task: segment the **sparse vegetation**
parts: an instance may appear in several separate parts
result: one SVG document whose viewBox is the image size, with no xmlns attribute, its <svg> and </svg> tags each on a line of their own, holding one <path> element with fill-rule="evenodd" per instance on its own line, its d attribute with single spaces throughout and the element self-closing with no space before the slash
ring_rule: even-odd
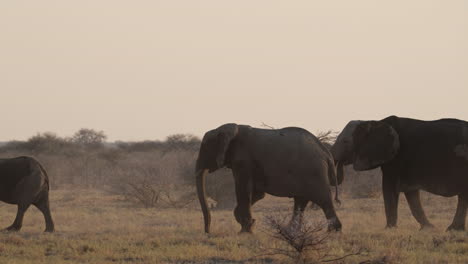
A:
<svg viewBox="0 0 468 264">
<path fill-rule="evenodd" d="M 279 246 L 277 243 L 272 243 L 276 246 L 272 247 L 266 248 L 264 254 L 273 255 L 283 255 L 289 258 L 295 263 L 317 263 L 327 256 L 327 240 L 331 234 L 326 231 L 326 223 L 314 223 L 309 219 L 300 223 L 295 220 L 289 221 L 288 217 L 284 215 L 278 214 L 276 215 L 269 215 L 265 217 L 265 223 L 267 228 L 265 231 L 274 241 L 279 242 Z"/>
<path fill-rule="evenodd" d="M 0 263 L 167 263 L 293 263 L 289 257 L 278 255 L 263 256 L 265 247 L 274 247 L 276 242 L 266 233 L 261 231 L 268 228 L 264 220 L 275 211 L 289 216 L 292 205 L 291 199 L 268 196 L 253 207 L 253 214 L 258 223 L 253 235 L 238 235 L 239 226 L 232 216 L 232 210 L 213 210 L 213 232 L 209 237 L 203 233 L 203 218 L 196 202 L 181 210 L 171 207 L 151 209 L 146 209 L 122 198 L 123 197 L 102 190 L 65 187 L 51 192 L 51 204 L 56 224 L 56 233 L 50 234 L 43 233 L 44 226 L 42 214 L 35 207 L 29 210 L 25 219 L 22 232 L 16 233 L 0 233 Z M 468 240 L 465 232 L 445 232 L 456 209 L 456 198 L 444 198 L 424 193 L 422 201 L 431 220 L 436 226 L 435 230 L 418 231 L 419 228 L 402 196 L 400 203 L 399 220 L 399 229 L 385 229 L 385 219 L 382 198 L 347 199 L 337 211 L 343 223 L 343 233 L 331 233 L 327 240 L 328 253 L 331 259 L 351 253 L 361 248 L 367 253 L 329 263 L 468 263 Z M 6 227 L 13 221 L 17 206 L 0 203 L 0 227 Z M 313 221 L 323 219 L 323 212 L 308 209 L 304 218 Z"/>
<path fill-rule="evenodd" d="M 12 141 L 0 146 L 0 157 L 10 157 L 22 155 L 34 156 L 43 163 L 49 172 L 52 188 L 59 189 L 69 185 L 90 188 L 97 188 L 119 192 L 128 197 L 135 197 L 135 189 L 152 192 L 160 186 L 183 185 L 188 189 L 195 184 L 193 172 L 200 142 L 198 138 L 192 135 L 182 134 L 171 135 L 164 141 L 120 142 L 108 143 L 104 141 L 107 137 L 104 132 L 91 129 L 80 129 L 71 137 L 62 137 L 50 132 L 40 133 L 25 141 Z M 380 195 L 380 171 L 376 170 L 368 172 L 357 173 L 347 166 L 345 182 L 342 186 L 345 193 L 356 198 L 374 197 Z M 228 169 L 215 172 L 207 177 L 207 194 L 216 201 L 219 208 L 229 209 L 234 207 L 235 201 L 232 173 Z M 336 132 L 330 131 L 316 133 L 318 138 L 328 145 L 332 143 L 336 136 Z M 143 195 L 148 202 L 136 202 L 146 207 L 152 207 L 151 197 L 148 193 Z M 132 200 L 139 201 L 141 197 Z"/>
<path fill-rule="evenodd" d="M 64 138 L 52 133 L 37 134 L 26 141 L 9 142 L 0 146 L 0 157 L 11 157 L 21 155 L 32 155 L 41 161 L 48 171 L 52 185 L 51 205 L 58 231 L 54 234 L 43 234 L 43 221 L 41 213 L 34 209 L 29 210 L 21 233 L 0 233 L 0 263 L 288 263 L 297 259 L 279 255 L 265 255 L 265 245 L 275 246 L 271 236 L 261 231 L 269 227 L 266 221 L 272 212 L 282 212 L 289 217 L 292 206 L 292 199 L 267 197 L 253 207 L 254 218 L 260 219 L 254 235 L 238 235 L 239 226 L 232 216 L 235 200 L 232 173 L 228 170 L 220 170 L 207 178 L 207 191 L 212 205 L 216 204 L 217 210 L 213 212 L 213 233 L 207 237 L 202 231 L 202 217 L 194 191 L 194 178 L 193 171 L 200 141 L 191 135 L 176 135 L 162 141 L 104 143 L 105 133 L 93 131 L 99 135 L 97 141 L 79 140 L 75 137 Z M 344 191 L 343 205 L 336 210 L 343 224 L 343 233 L 327 234 L 327 254 L 333 257 L 320 259 L 318 254 L 300 260 L 329 260 L 352 253 L 361 248 L 368 253 L 337 260 L 334 263 L 468 263 L 466 234 L 462 232 L 445 233 L 444 229 L 450 222 L 456 207 L 455 197 L 450 199 L 424 194 L 422 198 L 428 217 L 438 227 L 434 230 L 418 232 L 419 226 L 413 218 L 405 202 L 400 202 L 399 229 L 384 230 L 385 220 L 380 188 L 381 177 L 379 170 L 357 173 L 347 166 L 345 181 L 341 187 Z M 0 202 L 0 226 L 8 226 L 13 220 L 17 207 Z M 305 216 L 307 220 L 323 219 L 323 212 L 308 209 Z"/>
<path fill-rule="evenodd" d="M 265 216 L 265 224 L 266 228 L 264 232 L 272 239 L 266 248 L 261 248 L 264 252 L 261 256 L 272 256 L 279 255 L 287 257 L 294 263 L 299 264 L 308 264 L 340 261 L 352 256 L 359 256 L 364 254 L 366 250 L 359 249 L 354 252 L 337 257 L 330 254 L 331 249 L 329 248 L 328 243 L 333 233 L 327 232 L 327 224 L 324 222 L 319 222 L 307 217 L 305 221 L 301 221 L 297 218 L 289 220 L 289 216 L 279 213 Z"/>
</svg>

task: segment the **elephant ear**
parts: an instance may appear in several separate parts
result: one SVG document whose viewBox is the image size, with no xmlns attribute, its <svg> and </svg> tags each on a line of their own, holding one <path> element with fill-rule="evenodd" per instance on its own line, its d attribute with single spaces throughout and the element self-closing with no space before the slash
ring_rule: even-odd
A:
<svg viewBox="0 0 468 264">
<path fill-rule="evenodd" d="M 238 125 L 233 123 L 231 123 L 223 125 L 216 129 L 217 133 L 217 146 L 216 163 L 218 167 L 219 168 L 220 168 L 224 167 L 226 154 L 228 150 L 230 142 L 237 136 L 238 132 Z"/>
<path fill-rule="evenodd" d="M 381 121 L 368 121 L 362 123 L 357 126 L 353 134 L 353 140 L 355 148 L 355 152 L 354 169 L 358 171 L 373 169 L 391 160 L 397 155 L 400 146 L 398 134 L 393 127 Z"/>
</svg>

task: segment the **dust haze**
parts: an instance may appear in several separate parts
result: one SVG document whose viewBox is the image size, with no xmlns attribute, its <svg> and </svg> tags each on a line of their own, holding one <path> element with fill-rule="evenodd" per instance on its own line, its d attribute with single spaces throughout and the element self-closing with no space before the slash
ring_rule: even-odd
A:
<svg viewBox="0 0 468 264">
<path fill-rule="evenodd" d="M 466 1 L 393 1 L 389 3 L 370 1 L 335 1 L 331 2 L 303 1 L 288 3 L 281 1 L 238 1 L 234 3 L 215 1 L 141 1 L 137 2 L 101 0 L 73 2 L 63 1 L 43 1 L 39 2 L 7 1 L 0 4 L 1 46 L 0 74 L 2 125 L 0 140 L 25 139 L 38 132 L 50 131 L 69 136 L 82 127 L 104 130 L 111 140 L 126 140 L 163 139 L 170 134 L 189 133 L 200 136 L 208 129 L 227 122 L 234 122 L 258 126 L 263 122 L 275 127 L 298 126 L 314 131 L 331 129 L 340 131 L 349 119 L 380 119 L 392 114 L 423 119 L 450 117 L 467 119 L 466 99 L 468 95 L 468 22 Z"/>
<path fill-rule="evenodd" d="M 419 226 L 401 194 L 398 229 L 384 229 L 386 219 L 382 191 L 382 172 L 378 169 L 356 173 L 351 166 L 345 167 L 346 177 L 339 190 L 343 205 L 335 205 L 344 232 L 328 234 L 319 228 L 317 232 L 327 237 L 314 248 L 301 252 L 291 249 L 291 242 L 277 237 L 274 215 L 290 217 L 293 206 L 292 199 L 269 196 L 255 204 L 252 211 L 257 224 L 254 235 L 237 234 L 239 226 L 232 213 L 237 204 L 231 169 L 221 169 L 208 175 L 206 189 L 213 218 L 212 234 L 203 234 L 203 220 L 196 194 L 194 169 L 204 132 L 230 122 L 266 128 L 302 127 L 320 136 L 325 146 L 330 147 L 339 131 L 351 120 L 379 120 L 391 115 L 428 120 L 450 117 L 468 121 L 468 2 L 460 0 L 448 1 L 299 1 L 201 1 L 46 0 L 42 1 L 2 1 L 0 5 L 0 160 L 18 156 L 32 156 L 44 166 L 50 181 L 50 206 L 56 229 L 53 234 L 44 234 L 44 217 L 31 205 L 20 232 L 0 232 L 0 263 L 45 263 L 305 263 L 349 256 L 331 263 L 466 263 L 468 250 L 466 232 L 444 232 L 456 210 L 457 199 L 422 193 L 421 201 L 435 229 L 418 232 Z M 0 228 L 9 226 L 15 218 L 17 206 L 0 202 Z M 320 227 L 323 212 L 309 205 L 305 213 L 306 222 Z M 0 199 L 4 191 L 0 183 Z"/>
</svg>

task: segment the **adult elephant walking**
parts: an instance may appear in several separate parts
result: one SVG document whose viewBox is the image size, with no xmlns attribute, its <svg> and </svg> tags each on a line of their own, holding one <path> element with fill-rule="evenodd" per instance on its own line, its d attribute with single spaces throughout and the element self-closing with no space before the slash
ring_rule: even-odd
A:
<svg viewBox="0 0 468 264">
<path fill-rule="evenodd" d="M 17 231 L 21 230 L 24 214 L 31 204 L 35 205 L 43 214 L 46 222 L 46 232 L 54 232 L 54 224 L 51 215 L 49 205 L 49 180 L 46 172 L 40 163 L 36 160 L 30 157 L 18 157 L 9 159 L 0 159 L 0 200 L 10 204 L 15 204 L 18 206 L 17 215 L 12 225 L 5 229 L 9 231 Z"/>
<path fill-rule="evenodd" d="M 397 223 L 397 210 L 400 192 L 404 193 L 412 213 L 415 218 L 423 228 L 432 226 L 427 218 L 421 205 L 419 190 L 425 190 L 431 193 L 447 197 L 458 195 L 458 204 L 454 220 L 447 230 L 464 230 L 468 201 L 468 122 L 455 119 L 444 119 L 433 121 L 425 121 L 391 116 L 379 121 L 350 121 L 340 134 L 331 150 L 338 168 L 338 177 L 343 177 L 343 165 L 353 164 L 355 170 L 360 171 L 380 167 L 383 175 L 382 185 L 387 223 L 387 227 L 395 227 Z"/>
<path fill-rule="evenodd" d="M 221 126 L 206 133 L 203 138 L 196 165 L 196 178 L 198 195 L 204 216 L 205 232 L 209 233 L 211 219 L 209 210 L 207 206 L 205 190 L 205 176 L 207 172 L 213 172 L 220 168 L 225 167 L 232 169 L 235 180 L 235 185 L 237 205 L 234 211 L 235 218 L 241 226 L 241 232 L 251 232 L 255 221 L 251 215 L 251 208 L 253 204 L 263 198 L 266 193 L 276 196 L 285 197 L 294 197 L 295 205 L 295 217 L 301 216 L 308 202 L 312 201 L 320 206 L 329 222 L 329 230 L 341 230 L 341 224 L 336 214 L 332 200 L 329 183 L 336 185 L 336 174 L 332 157 L 330 153 L 313 134 L 303 129 L 292 127 L 275 130 L 253 128 L 249 126 L 230 123 Z"/>
</svg>

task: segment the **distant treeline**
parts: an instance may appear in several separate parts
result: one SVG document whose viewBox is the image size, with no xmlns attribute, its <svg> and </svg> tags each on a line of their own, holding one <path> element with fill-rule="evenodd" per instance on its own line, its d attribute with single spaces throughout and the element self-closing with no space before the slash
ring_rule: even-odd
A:
<svg viewBox="0 0 468 264">
<path fill-rule="evenodd" d="M 104 132 L 91 129 L 81 129 L 70 137 L 62 137 L 50 132 L 37 134 L 24 141 L 11 141 L 0 144 L 0 158 L 6 158 L 23 155 L 32 156 L 38 159 L 46 168 L 48 172 L 52 189 L 63 188 L 70 186 L 84 188 L 98 188 L 120 193 L 142 203 L 140 193 L 157 200 L 162 191 L 167 194 L 170 189 L 176 192 L 182 188 L 194 189 L 194 167 L 200 144 L 200 138 L 187 134 L 177 134 L 169 136 L 164 140 L 129 142 L 118 141 L 113 143 L 106 142 L 107 137 Z M 354 197 L 364 197 L 380 195 L 380 171 L 370 171 L 359 174 L 347 166 L 345 180 L 341 188 L 346 193 Z M 223 169 L 209 175 L 207 182 L 207 193 L 217 202 L 220 207 L 228 208 L 234 206 L 234 184 L 231 172 L 227 169 Z M 318 133 L 318 137 L 329 147 L 334 141 L 333 134 L 329 131 L 324 133 Z M 150 201 L 150 207 L 158 201 Z"/>
<path fill-rule="evenodd" d="M 109 148 L 130 151 L 148 151 L 157 150 L 170 151 L 176 149 L 194 150 L 198 149 L 200 142 L 198 137 L 188 134 L 177 134 L 169 136 L 164 141 L 156 140 L 149 140 L 133 142 L 118 141 L 111 143 L 105 141 L 107 137 L 103 131 L 98 131 L 91 129 L 80 129 L 71 137 L 61 137 L 56 134 L 51 132 L 39 133 L 24 141 L 18 141 L 0 142 L 0 151 L 23 151 L 33 153 L 51 153 L 87 150 L 91 150 Z"/>
</svg>

